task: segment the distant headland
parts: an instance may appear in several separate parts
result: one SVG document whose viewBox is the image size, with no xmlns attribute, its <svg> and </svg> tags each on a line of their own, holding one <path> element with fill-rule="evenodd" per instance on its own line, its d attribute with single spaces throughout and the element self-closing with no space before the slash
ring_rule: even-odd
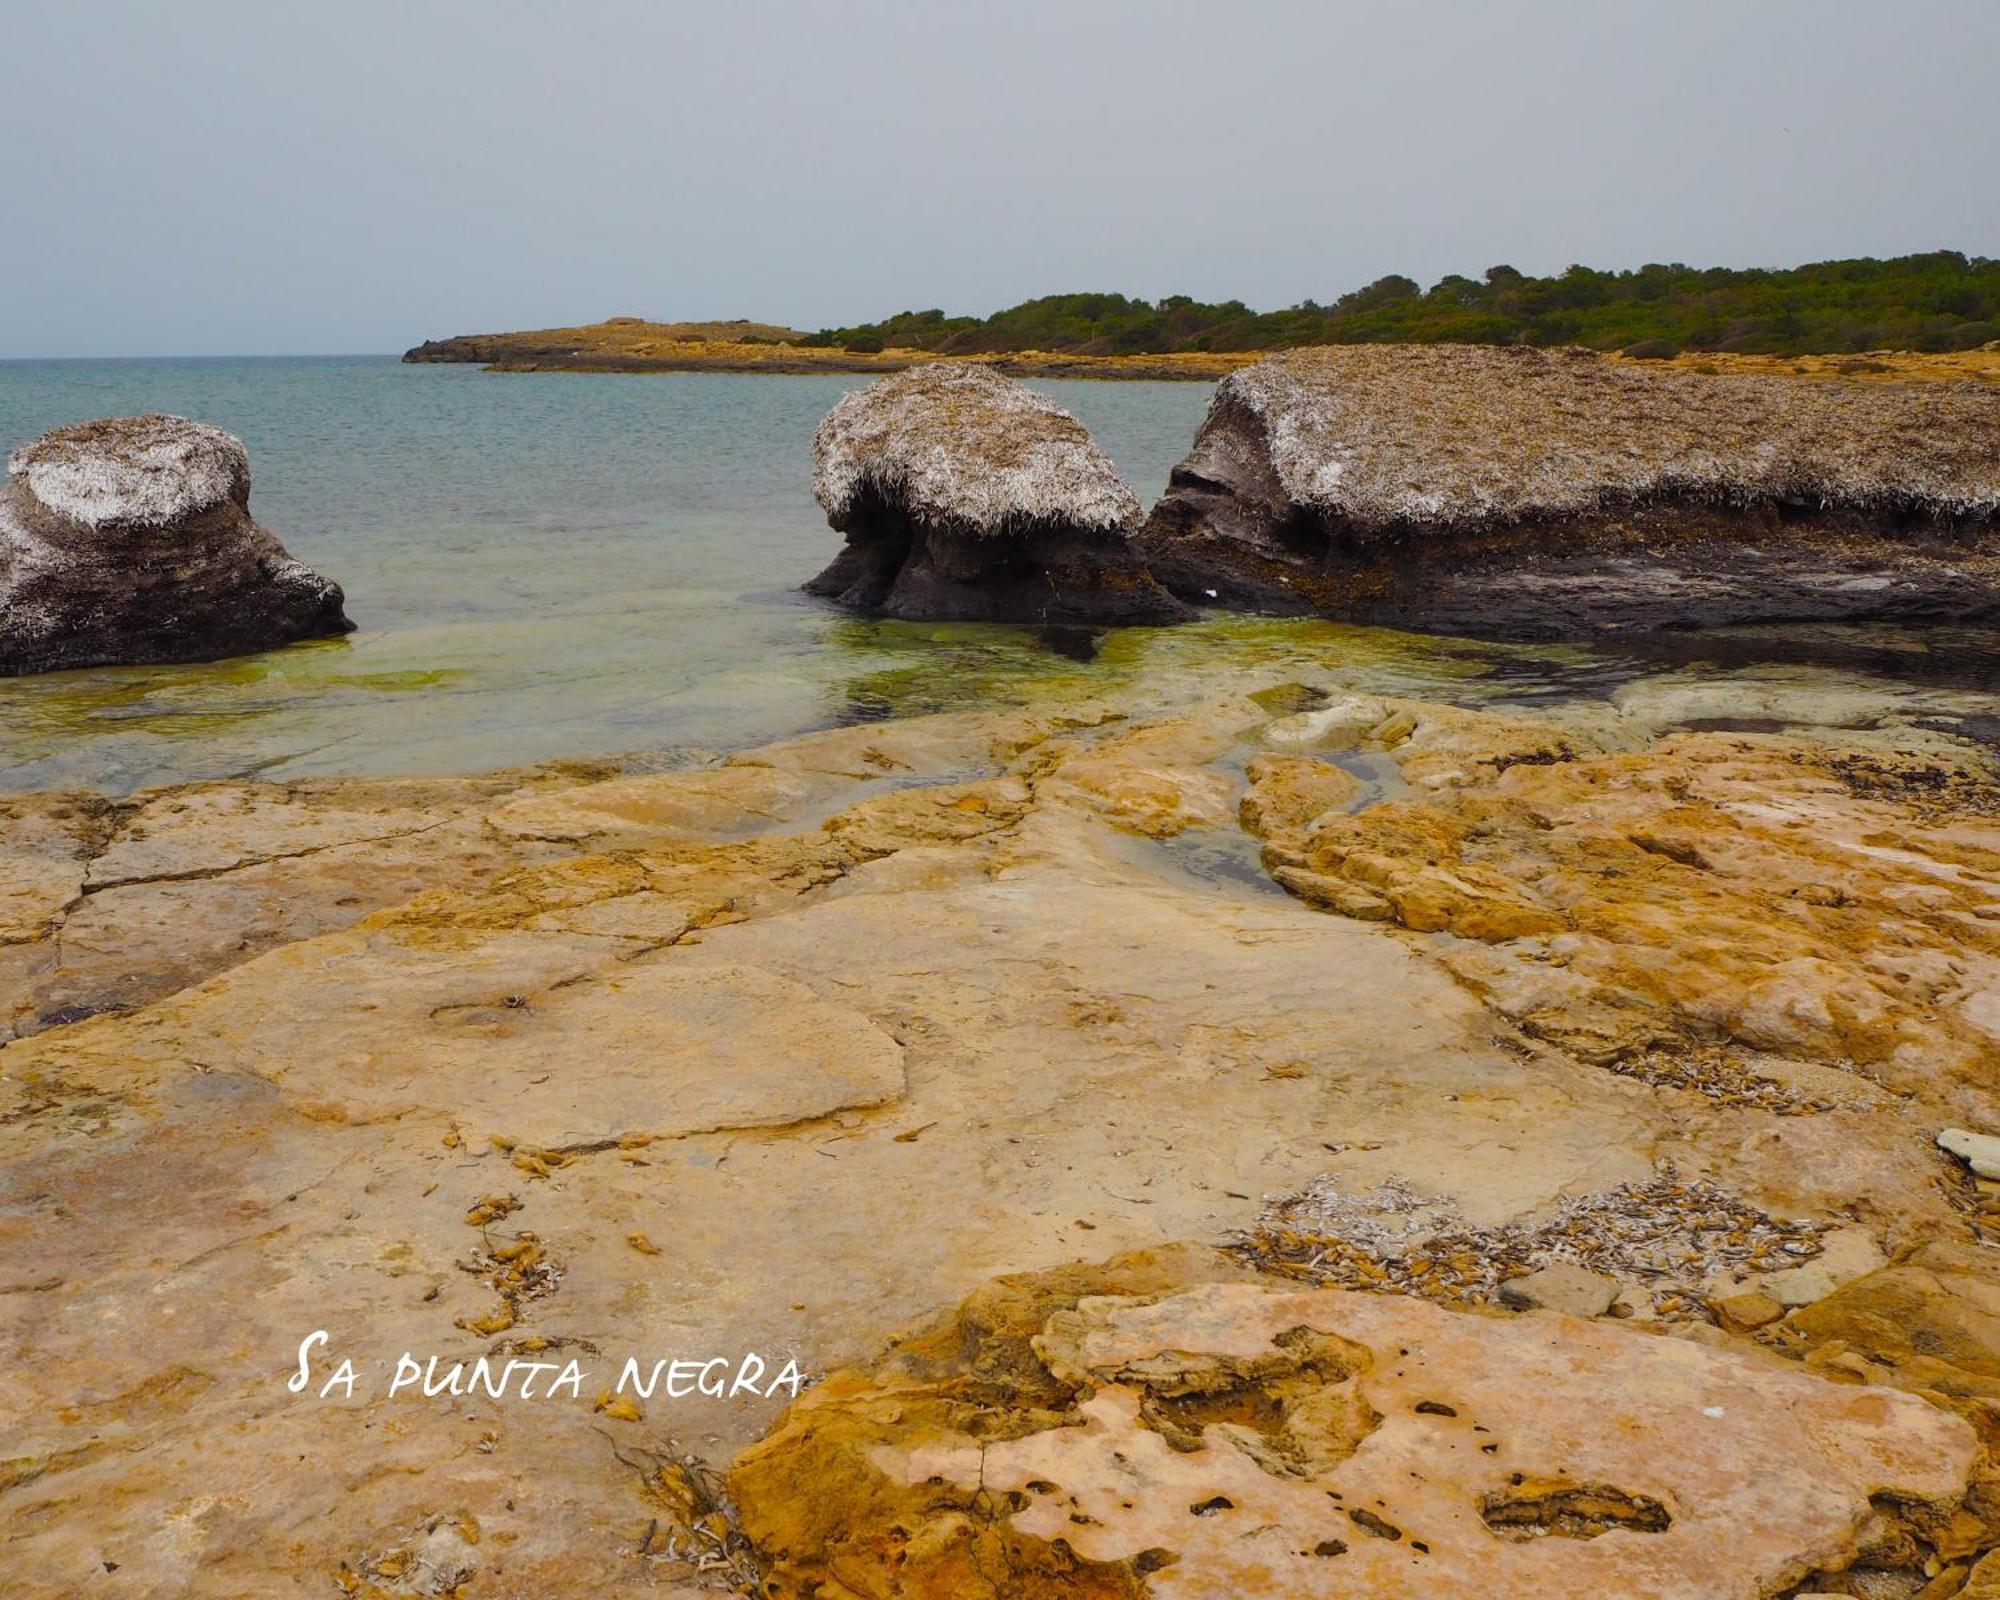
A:
<svg viewBox="0 0 2000 1600">
<path fill-rule="evenodd" d="M 713 322 L 657 322 L 626 315 L 586 326 L 461 336 L 428 341 L 404 353 L 405 362 L 477 364 L 491 371 L 662 372 L 706 371 L 791 375 L 821 373 L 886 374 L 931 360 L 958 359 L 990 365 L 1009 376 L 1214 380 L 1258 358 L 1259 351 L 1179 352 L 1109 355 L 1047 350 L 998 351 L 958 356 L 898 345 L 875 348 L 818 343 L 822 336 L 748 320 Z"/>
<path fill-rule="evenodd" d="M 1786 269 L 1700 269 L 1674 263 L 1608 273 L 1581 266 L 1541 279 L 1498 265 L 1476 278 L 1451 274 L 1428 289 L 1394 274 L 1323 305 L 1310 300 L 1281 311 L 1255 312 L 1239 301 L 1204 303 L 1182 295 L 1151 302 L 1114 293 L 1041 296 L 982 318 L 909 310 L 875 323 L 810 332 L 757 321 L 659 322 L 625 315 L 587 326 L 458 336 L 427 341 L 405 353 L 405 361 L 479 364 L 494 370 L 821 372 L 880 373 L 943 358 L 981 362 L 1014 376 L 1216 379 L 1278 348 L 1354 343 L 1579 345 L 1636 359 L 1695 366 L 1771 368 L 1801 358 L 1805 376 L 2000 379 L 2000 260 L 1943 251 L 1886 259 L 1828 261 Z"/>
</svg>

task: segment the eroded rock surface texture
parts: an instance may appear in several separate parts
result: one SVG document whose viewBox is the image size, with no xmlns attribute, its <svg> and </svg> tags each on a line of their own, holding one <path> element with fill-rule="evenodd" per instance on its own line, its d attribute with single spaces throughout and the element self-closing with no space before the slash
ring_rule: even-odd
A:
<svg viewBox="0 0 2000 1600">
<path fill-rule="evenodd" d="M 1671 1548 L 1722 1595 L 1777 1596 L 1815 1585 L 1898 1600 L 2000 1541 L 1993 1477 L 2000 1197 L 1935 1142 L 1940 1128 L 1998 1129 L 2000 850 L 1984 759 L 1921 708 L 1739 684 L 1773 733 L 1685 732 L 1728 709 L 1728 674 L 1556 712 L 1491 712 L 1338 693 L 1337 664 L 1255 659 L 1148 673 L 1114 704 L 1060 691 L 1028 708 L 839 727 L 676 772 L 554 769 L 476 779 L 196 785 L 134 797 L 15 796 L 0 832 L 0 970 L 21 1004 L 0 1054 L 0 1567 L 11 1595 L 685 1596 L 804 1574 L 832 1595 L 949 1593 L 974 1553 L 1022 1594 L 1253 1593 L 1305 1573 L 1328 1595 L 1482 1569 L 1619 1585 Z M 784 1395 L 603 1400 L 623 1360 L 748 1352 L 836 1375 L 788 1417 Z M 575 1358 L 593 1377 L 574 1401 L 385 1393 L 402 1351 L 453 1362 Z M 1505 1313 L 1500 1286 L 1565 1260 L 1620 1285 L 1604 1319 Z M 353 1398 L 288 1392 L 300 1340 L 318 1328 L 366 1374 Z M 943 1341 L 884 1344 L 972 1296 Z M 1117 1450 L 1159 1490 L 1067 1500 L 1124 1483 Z"/>
<path fill-rule="evenodd" d="M 1631 633 L 1755 620 L 1988 617 L 2000 610 L 2000 395 L 1987 385 L 1872 385 L 1649 370 L 1571 349 L 1356 346 L 1286 352 L 1228 376 L 1140 541 L 1155 574 L 1180 597 L 1501 638 Z"/>
<path fill-rule="evenodd" d="M 1897 1520 L 1913 1540 L 1961 1515 L 1979 1448 L 1972 1428 L 1910 1394 L 1835 1384 L 1747 1356 L 1544 1311 L 1517 1318 L 1451 1313 L 1413 1299 L 1223 1280 L 1190 1253 L 996 1285 L 899 1350 L 878 1374 L 838 1373 L 739 1461 L 731 1480 L 749 1532 L 772 1563 L 771 1594 L 972 1597 L 1024 1593 L 1196 1600 L 1513 1596 L 1703 1600 L 1771 1595 L 1814 1570 L 1847 1568 Z M 823 1497 L 799 1496 L 798 1482 L 823 1485 Z"/>
<path fill-rule="evenodd" d="M 844 398 L 815 433 L 815 492 L 833 527 L 847 536 L 846 548 L 806 589 L 857 609 L 908 618 L 1057 622 L 1152 622 L 1176 620 L 1190 613 L 1155 583 L 1130 547 L 1141 507 L 1114 467 L 1074 417 L 1024 385 L 977 364 L 937 363 L 891 375 Z"/>
<path fill-rule="evenodd" d="M 0 676 L 99 665 L 211 660 L 350 630 L 339 587 L 298 562 L 249 514 L 250 468 L 242 442 L 219 429 L 167 414 L 97 420 L 57 429 L 13 451 L 0 495 Z"/>
</svg>

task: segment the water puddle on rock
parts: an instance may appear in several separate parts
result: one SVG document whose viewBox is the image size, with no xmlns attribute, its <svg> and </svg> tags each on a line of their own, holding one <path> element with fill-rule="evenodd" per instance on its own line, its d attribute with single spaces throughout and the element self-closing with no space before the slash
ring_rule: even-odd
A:
<svg viewBox="0 0 2000 1600">
<path fill-rule="evenodd" d="M 1178 886 L 1211 893 L 1219 892 L 1239 897 L 1246 895 L 1286 897 L 1286 891 L 1269 878 L 1261 863 L 1261 841 L 1238 827 L 1190 828 L 1176 835 L 1161 838 L 1119 833 L 1108 847 L 1118 856 Z"/>
</svg>

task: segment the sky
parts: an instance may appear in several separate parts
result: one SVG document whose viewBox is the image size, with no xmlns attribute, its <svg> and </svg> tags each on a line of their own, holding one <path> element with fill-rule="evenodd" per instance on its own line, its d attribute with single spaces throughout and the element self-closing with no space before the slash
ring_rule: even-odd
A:
<svg viewBox="0 0 2000 1600">
<path fill-rule="evenodd" d="M 639 317 L 750 317 L 817 329 L 930 306 L 979 315 L 1037 294 L 1084 289 L 1242 300 L 1262 310 L 1336 295 L 1394 271 L 1427 283 L 1504 262 L 1529 272 L 1671 261 L 1736 267 L 1945 248 L 2000 257 L 2000 0 L 1234 0 L 761 3 L 478 0 L 0 0 L 0 146 L 9 156 L 0 220 L 0 357 L 391 352 L 433 336 Z"/>
</svg>

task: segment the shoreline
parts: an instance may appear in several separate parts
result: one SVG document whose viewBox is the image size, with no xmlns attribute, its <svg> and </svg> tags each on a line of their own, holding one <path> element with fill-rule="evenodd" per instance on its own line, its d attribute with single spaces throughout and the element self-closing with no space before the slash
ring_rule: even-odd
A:
<svg viewBox="0 0 2000 1600">
<path fill-rule="evenodd" d="M 1628 1593 L 1665 1559 L 1718 1593 L 1824 1590 L 1856 1566 L 1892 1571 L 1905 1597 L 1940 1563 L 2000 1546 L 1991 1437 L 2000 1208 L 2000 1063 L 2000 786 L 1989 695 L 1832 671 L 1640 666 L 1627 653 L 1250 617 L 1106 630 L 1092 669 L 967 671 L 928 622 L 921 676 L 951 674 L 952 710 L 889 665 L 825 675 L 850 708 L 892 708 L 795 733 L 703 748 L 685 764 L 553 762 L 445 777 L 230 780 L 0 797 L 0 1173 L 0 1283 L 26 1314 L 0 1335 L 0 1369 L 85 1405 L 32 1412 L 0 1448 L 0 1491 L 33 1497 L 19 1555 L 47 1594 L 74 1593 L 114 1556 L 129 1585 L 157 1587 L 183 1559 L 234 1592 L 321 1569 L 347 1594 L 392 1593 L 415 1570 L 563 1594 L 728 1575 L 741 1592 L 994 1596 L 993 1571 L 1133 1600 L 1170 1567 L 1198 1594 L 1306 1593 L 1331 1569 L 1382 1596 L 1455 1593 L 1439 1572 L 1567 1593 Z M 162 1557 L 150 1532 L 181 1513 L 193 1449 L 214 1481 L 264 1486 Z M 619 1354 L 658 1349 L 776 1380 L 613 1386 Z M 359 1484 L 318 1468 L 360 1425 L 395 1455 Z M 1754 1473 L 1737 1488 L 1716 1460 L 1784 1460 L 1800 1490 L 1774 1515 Z M 717 396 L 721 420 L 825 398 L 803 390 Z M 1519 1528 L 1576 1535 L 1520 1582 Z M 495 405 L 590 415 L 605 390 Z M 1890 409 L 1986 396 L 1873 394 Z M 308 1396 L 307 1350 L 341 1364 Z M 1475 432 L 1429 404 L 1448 448 Z"/>
<path fill-rule="evenodd" d="M 884 375 L 919 365 L 948 360 L 988 366 L 1010 377 L 1082 378 L 1211 382 L 1258 360 L 1264 351 L 1104 356 L 1042 351 L 996 352 L 949 356 L 913 349 L 888 349 L 878 353 L 816 347 L 776 341 L 695 338 L 672 331 L 679 325 L 605 324 L 575 329 L 460 336 L 423 343 L 402 355 L 404 363 L 478 365 L 487 371 L 516 373 L 555 371 L 606 374 L 709 372 L 791 376 L 831 374 Z"/>
<path fill-rule="evenodd" d="M 1212 382 L 1276 353 L 1274 349 L 1106 355 L 1041 350 L 944 353 L 896 346 L 875 352 L 803 345 L 776 337 L 716 338 L 713 324 L 660 324 L 617 319 L 570 328 L 462 335 L 422 342 L 401 355 L 405 365 L 474 365 L 495 373 L 575 372 L 601 375 L 706 372 L 783 376 L 828 375 L 878 376 L 944 360 L 987 366 L 1009 377 Z M 1651 369 L 1718 375 L 1770 375 L 1818 381 L 2000 384 L 2000 348 L 1940 353 L 1884 350 L 1780 356 L 1689 350 L 1665 359 L 1634 358 L 1619 352 L 1600 352 L 1610 360 Z"/>
</svg>

